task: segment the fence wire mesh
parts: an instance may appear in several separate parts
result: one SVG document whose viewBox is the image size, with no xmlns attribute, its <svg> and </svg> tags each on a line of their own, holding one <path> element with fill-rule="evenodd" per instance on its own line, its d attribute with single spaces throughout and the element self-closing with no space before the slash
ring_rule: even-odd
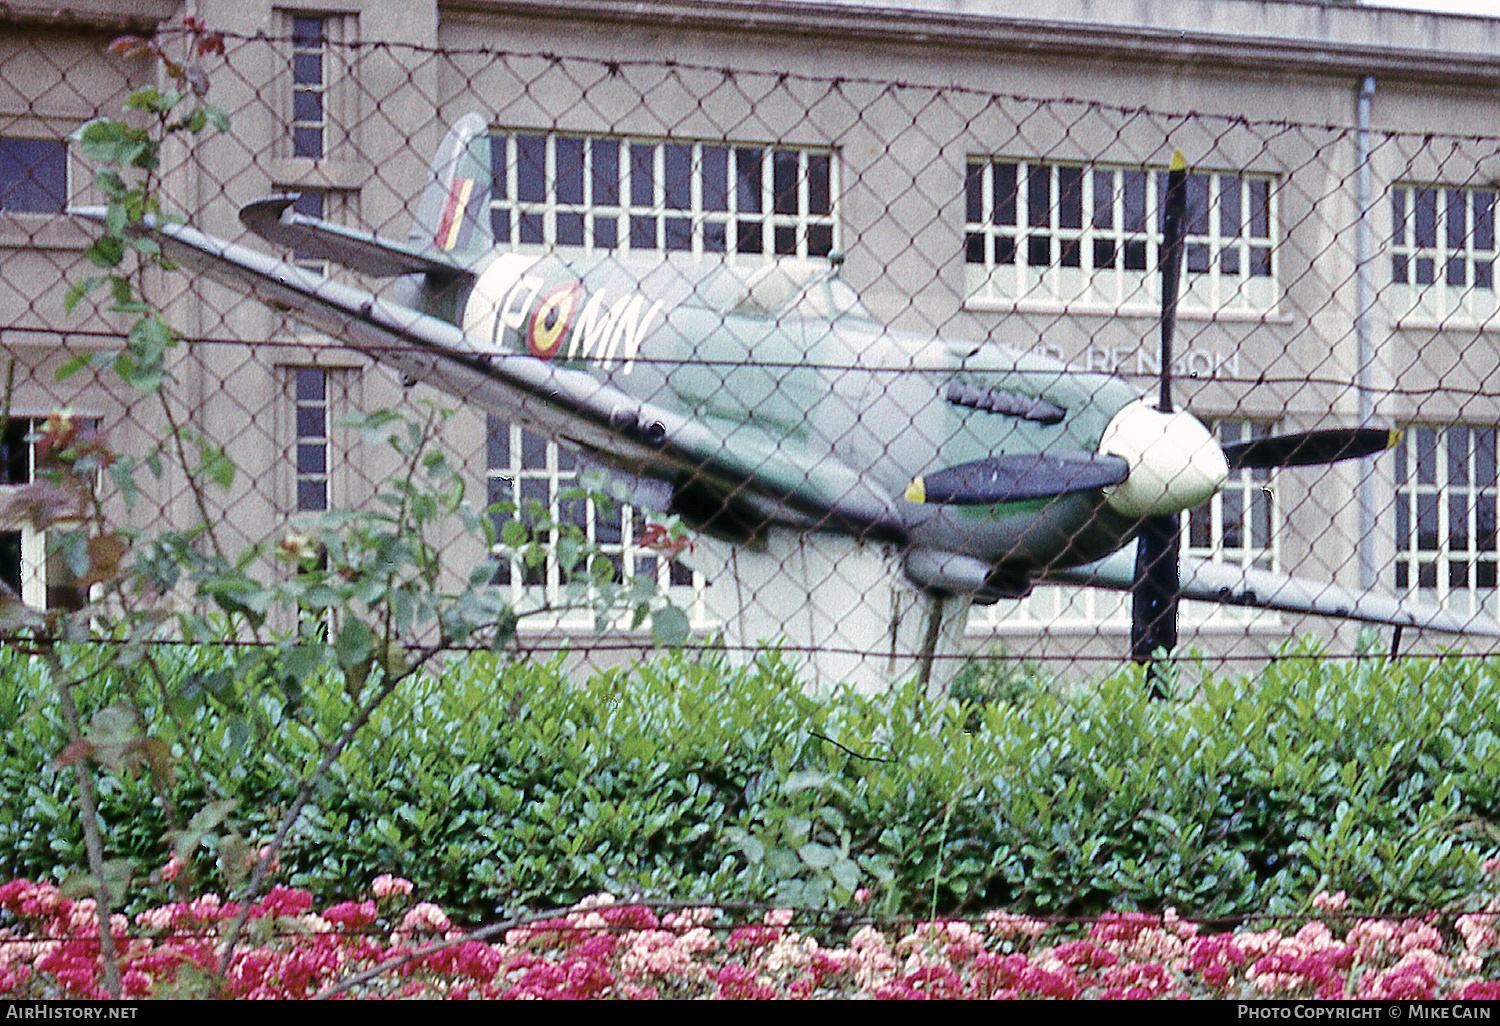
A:
<svg viewBox="0 0 1500 1026">
<path fill-rule="evenodd" d="M 944 660 L 996 652 L 1063 665 L 1120 658 L 1131 613 L 1125 593 L 1048 582 L 1047 574 L 1129 543 L 1098 492 L 1028 506 L 904 505 L 908 481 L 997 455 L 1091 456 L 1117 401 L 1091 374 L 1115 375 L 1138 396 L 1153 396 L 1160 370 L 1162 215 L 1171 150 L 1187 155 L 1187 217 L 1175 377 L 1177 397 L 1228 447 L 1267 435 L 1365 423 L 1404 431 L 1394 452 L 1332 466 L 1233 469 L 1214 494 L 1181 512 L 1184 554 L 1220 570 L 1250 569 L 1443 607 L 1478 634 L 1496 625 L 1494 361 L 1495 138 L 1372 130 L 1363 147 L 1354 128 L 1006 94 L 948 85 L 498 50 L 478 43 L 437 49 L 349 40 L 344 19 L 293 16 L 280 35 L 230 38 L 211 86 L 233 129 L 168 155 L 164 192 L 193 226 L 405 304 L 412 289 L 341 268 L 317 240 L 281 249 L 247 232 L 236 211 L 267 194 L 295 193 L 298 214 L 459 255 L 478 275 L 424 300 L 512 364 L 538 354 L 594 376 L 603 395 L 542 404 L 436 392 L 461 410 L 442 440 L 472 472 L 474 491 L 578 523 L 625 574 L 657 578 L 690 612 L 695 629 L 742 648 L 778 638 L 788 649 L 880 656 L 917 645 L 898 624 L 924 616 L 912 584 L 974 608 L 945 618 Z M 162 277 L 157 298 L 193 344 L 174 359 L 175 401 L 185 421 L 221 439 L 241 473 L 220 506 L 226 526 L 248 543 L 276 536 L 296 511 L 361 505 L 391 468 L 338 424 L 342 414 L 434 395 L 332 337 L 191 275 Z M 100 201 L 90 170 L 64 137 L 155 72 L 147 64 L 101 55 L 97 38 L 44 31 L 7 44 L 5 335 L 15 367 L 7 482 L 28 480 L 25 434 L 35 419 L 66 405 L 132 443 L 162 437 L 161 415 L 99 373 L 55 381 L 67 358 L 119 342 L 109 315 L 61 312 L 90 231 L 62 210 Z M 1329 654 L 1354 654 L 1356 631 L 1334 620 L 1188 600 L 1182 608 L 1185 646 L 1219 662 L 1260 660 L 1299 633 L 1329 636 Z M 616 472 L 656 473 L 662 484 L 634 492 L 721 534 L 755 534 L 756 555 L 707 543 L 663 554 L 635 508 L 610 511 L 564 498 L 586 468 L 615 457 Z M 481 112 L 487 139 L 471 145 L 491 174 L 457 221 L 425 225 L 418 204 L 443 132 L 467 112 Z M 631 452 L 630 430 L 613 424 L 616 446 L 566 430 L 621 397 L 675 419 L 669 459 Z M 5 537 L 8 583 L 40 605 L 50 577 L 44 543 L 23 530 Z M 556 601 L 566 576 L 553 547 L 545 562 L 500 569 L 518 605 Z M 179 522 L 191 509 L 185 486 L 168 475 L 134 523 Z M 600 640 L 587 622 L 559 618 L 534 644 L 618 648 L 629 631 Z M 487 262 L 490 244 L 535 261 L 513 282 Z M 1432 632 L 1422 640 L 1486 652 L 1491 642 Z M 460 573 L 481 555 L 455 544 L 444 559 Z M 1363 158 L 1371 180 L 1363 214 L 1355 185 Z"/>
<path fill-rule="evenodd" d="M 1500 630 L 1495 256 L 1500 137 L 1382 129 L 1013 93 L 868 74 L 833 77 L 659 58 L 621 59 L 498 48 L 479 26 L 457 25 L 442 48 L 358 39 L 354 17 L 287 13 L 270 34 L 226 35 L 208 83 L 231 128 L 164 151 L 163 198 L 192 228 L 267 256 L 270 306 L 192 266 L 152 278 L 151 297 L 188 343 L 172 351 L 162 401 L 93 366 L 59 377 L 80 355 L 118 350 L 126 320 L 87 305 L 63 312 L 97 228 L 67 212 L 105 199 L 69 134 L 160 74 L 148 59 L 105 53 L 108 32 L 54 25 L 0 39 L 0 327 L 10 371 L 0 487 L 14 494 L 35 481 L 39 424 L 59 408 L 98 425 L 120 452 L 145 454 L 184 425 L 221 445 L 237 471 L 227 489 L 194 490 L 169 460 L 134 504 L 105 489 L 110 520 L 142 532 L 197 522 L 203 497 L 225 547 L 277 546 L 306 514 L 367 507 L 400 463 L 345 421 L 361 411 L 453 406 L 439 441 L 498 530 L 492 550 L 455 528 L 439 540 L 443 573 L 456 582 L 494 558 L 493 580 L 521 612 L 520 648 L 613 664 L 652 645 L 641 623 L 564 610 L 573 560 L 561 528 L 571 524 L 612 569 L 588 587 L 645 578 L 686 613 L 693 633 L 740 664 L 772 644 L 803 665 L 802 683 L 852 683 L 871 693 L 914 673 L 1004 699 L 1036 684 L 1096 680 L 1129 658 L 1134 532 L 1144 512 L 1174 517 L 1183 535 L 1182 652 L 1204 687 L 1239 687 L 1244 716 L 1217 706 L 1253 773 L 1273 774 L 1298 704 L 1253 703 L 1254 683 L 1215 684 L 1216 673 L 1386 657 L 1404 623 L 1403 654 L 1490 655 Z M 1039 712 L 1023 747 L 971 754 L 920 844 L 885 851 L 879 805 L 827 798 L 864 831 L 844 851 L 934 863 L 931 910 L 971 916 L 999 904 L 1039 904 L 1025 881 L 1043 875 L 1074 899 L 1039 907 L 1092 911 L 1113 879 L 1140 905 L 1227 916 L 1303 912 L 1261 888 L 1338 813 L 1309 779 L 1281 780 L 1251 813 L 1258 786 L 1210 775 L 1177 795 L 1198 819 L 1139 828 L 1157 861 L 1129 872 L 1097 849 L 1060 868 L 1069 841 L 1029 821 L 1025 793 L 1081 787 L 1097 754 L 1106 819 L 1178 772 L 1151 760 L 1167 714 L 1130 706 L 1134 731 L 1098 733 L 1075 707 Z M 1362 858 L 1407 876 L 1380 911 L 1442 905 L 1493 932 L 1494 904 L 1450 902 L 1493 842 L 1486 797 L 1461 816 L 1415 786 L 1389 798 L 1405 841 L 1360 840 Z M 412 737 L 463 755 L 518 719 L 525 695 L 456 688 L 453 675 L 375 720 L 382 757 L 408 756 Z M 526 779 L 504 802 L 544 812 L 524 842 L 570 866 L 569 899 L 609 884 L 586 845 L 626 844 L 602 827 L 581 843 L 567 831 L 608 803 L 575 780 Z M 474 771 L 443 794 L 420 766 L 410 790 L 318 820 L 334 833 L 381 838 L 378 857 L 413 872 L 436 814 L 401 820 L 398 809 L 491 801 Z M 1166 200 L 1174 149 L 1188 165 L 1173 394 L 1207 434 L 1116 423 L 1158 393 Z M 273 701 L 199 753 L 268 745 L 265 763 L 286 780 L 307 779 L 360 702 L 329 712 Z M 1420 667 L 1404 680 L 1442 703 L 1379 699 L 1409 737 L 1474 740 L 1474 765 L 1494 767 L 1494 729 L 1473 702 L 1491 678 L 1434 684 Z M 1388 452 L 1332 464 L 1196 468 L 1195 453 L 1250 453 L 1256 440 L 1358 424 L 1401 432 Z M 872 740 L 852 713 L 812 728 L 786 718 L 787 736 L 872 776 L 948 772 L 911 735 Z M 74 602 L 67 559 L 40 531 L 0 531 L 0 572 L 35 607 Z M 1338 733 L 1369 710 L 1338 690 L 1362 670 L 1339 668 L 1319 697 L 1317 753 L 1346 778 L 1370 760 L 1371 736 Z M 756 783 L 693 766 L 692 792 L 671 830 L 693 852 L 700 793 L 744 814 Z M 452 894 L 514 886 L 506 840 Z M 1198 830 L 1265 855 L 1209 866 L 1184 837 Z M 46 837 L 14 829 L 14 869 L 43 864 Z M 665 700 L 653 727 L 731 714 Z M 352 303 L 309 327 L 285 306 Z M 1437 838 L 1443 885 L 1412 885 Z M 278 194 L 291 209 L 241 220 L 245 205 Z M 1319 886 L 1343 880 L 1331 847 Z M 1388 752 L 1381 774 L 1418 760 Z M 315 874 L 315 852 L 286 859 Z M 1366 624 L 1318 613 L 1362 611 Z"/>
</svg>

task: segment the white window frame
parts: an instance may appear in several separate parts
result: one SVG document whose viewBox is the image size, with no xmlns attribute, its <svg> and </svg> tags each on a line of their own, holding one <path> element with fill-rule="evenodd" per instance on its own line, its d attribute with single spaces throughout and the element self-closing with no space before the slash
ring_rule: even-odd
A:
<svg viewBox="0 0 1500 1026">
<path fill-rule="evenodd" d="M 1232 471 L 1223 489 L 1199 508 L 1207 514 L 1211 541 L 1206 545 L 1192 545 L 1192 510 L 1181 513 L 1181 554 L 1226 565 L 1281 571 L 1281 541 L 1285 531 L 1276 491 L 1275 471 L 1241 469 Z M 990 607 L 974 607 L 970 617 L 969 633 L 1019 634 L 1058 629 L 1085 632 L 1104 627 L 1128 633 L 1131 619 L 1131 596 L 1127 593 L 1065 585 L 1041 585 L 1023 600 L 1003 600 Z M 1257 609 L 1183 600 L 1178 617 L 1183 628 L 1195 630 L 1242 629 L 1249 624 L 1274 630 L 1280 623 L 1279 613 Z M 1270 520 L 1267 545 L 1246 544 L 1230 548 L 1225 546 L 1225 495 L 1241 496 L 1241 538 L 1252 543 L 1255 492 L 1263 494 Z M 1237 417 L 1212 419 L 1207 424 L 1217 439 L 1235 441 L 1275 433 L 1275 421 Z"/>
<path fill-rule="evenodd" d="M 1407 425 L 1396 454 L 1392 524 L 1395 553 L 1390 582 L 1398 594 L 1417 595 L 1457 613 L 1481 614 L 1492 621 L 1500 614 L 1500 600 L 1493 582 L 1500 556 L 1500 547 L 1493 538 L 1488 547 L 1480 548 L 1480 511 L 1487 506 L 1493 520 L 1500 493 L 1496 478 L 1496 427 L 1492 424 Z M 1431 481 L 1422 482 L 1419 456 L 1427 432 L 1435 432 Z M 1434 508 L 1436 533 L 1432 546 L 1423 549 L 1420 526 L 1424 504 Z M 1460 475 L 1455 473 L 1453 442 L 1461 429 L 1466 438 Z M 1466 519 L 1461 530 L 1465 548 L 1454 546 L 1453 517 L 1456 511 Z M 1464 582 L 1456 586 L 1452 572 L 1462 565 Z M 1489 438 L 1489 458 L 1482 457 L 1481 437 Z"/>
<path fill-rule="evenodd" d="M 963 243 L 966 306 L 973 309 L 1031 309 L 1145 315 L 1160 313 L 1161 202 L 1166 170 L 1136 165 L 1087 164 L 1024 157 L 969 156 L 964 187 L 965 232 Z M 1206 168 L 1190 171 L 1189 188 L 1197 191 L 1193 179 L 1206 179 L 1206 209 L 1190 206 L 1180 310 L 1187 315 L 1265 318 L 1276 315 L 1280 296 L 1279 179 L 1269 174 Z M 995 175 L 1000 167 L 1013 167 L 1016 175 L 1015 214 L 1012 223 L 996 223 Z M 1126 175 L 1144 175 L 1144 230 L 1126 229 Z M 1047 225 L 1028 225 L 1033 170 L 1044 173 L 1048 182 Z M 1064 227 L 1063 172 L 1079 172 L 1078 225 Z M 1045 236 L 1050 250 L 1046 266 L 1028 264 L 1028 238 Z M 1143 267 L 1127 270 L 1126 246 L 1144 243 Z M 1114 246 L 1110 264 L 1095 267 L 1096 243 Z M 1206 271 L 1192 271 L 1195 247 L 1206 247 Z M 1077 244 L 1077 266 L 1063 266 L 1065 245 Z M 1258 234 L 1260 219 L 1256 189 L 1264 189 L 1264 235 Z M 1099 187 L 1108 178 L 1108 204 L 1095 205 Z M 1235 188 L 1238 208 L 1225 206 L 1229 188 Z M 1237 233 L 1226 232 L 1230 213 L 1237 213 Z M 1096 212 L 1107 213 L 1108 226 L 1096 226 Z M 1006 239 L 1015 248 L 1005 261 Z M 1251 273 L 1264 265 L 1268 274 Z"/>
<path fill-rule="evenodd" d="M 808 147 L 735 140 L 688 140 L 641 136 L 565 134 L 516 128 L 498 128 L 491 133 L 496 185 L 491 197 L 492 225 L 499 224 L 495 242 L 522 252 L 562 251 L 627 255 L 633 251 L 675 257 L 761 263 L 778 257 L 819 258 L 840 247 L 839 208 L 840 185 L 838 153 L 830 147 Z M 583 144 L 583 202 L 565 204 L 558 197 L 557 144 L 561 138 Z M 520 137 L 541 138 L 546 148 L 542 200 L 520 200 Z M 666 161 L 668 145 L 690 148 L 691 197 L 686 208 L 666 207 Z M 594 143 L 609 143 L 617 147 L 615 203 L 595 204 Z M 725 210 L 707 209 L 704 198 L 705 153 L 716 150 L 727 151 Z M 778 155 L 796 155 L 796 212 L 776 212 L 775 163 Z M 741 154 L 758 152 L 759 210 L 742 210 L 737 175 Z M 652 171 L 651 203 L 638 203 L 632 192 L 633 154 L 641 150 L 649 151 Z M 817 162 L 826 162 L 828 178 L 827 213 L 814 210 L 811 167 Z M 558 243 L 558 216 L 583 217 L 583 244 L 563 246 Z M 632 245 L 632 218 L 654 220 L 654 244 L 646 248 Z M 689 221 L 690 241 L 686 247 L 666 248 L 670 220 Z M 616 241 L 613 247 L 596 245 L 596 221 L 613 221 Z M 759 251 L 742 251 L 740 234 L 752 223 L 760 233 Z M 710 226 L 724 231 L 723 250 L 707 245 L 707 231 Z M 540 226 L 540 241 L 523 239 L 522 218 Z M 792 233 L 794 245 L 777 250 L 777 231 Z"/>
<path fill-rule="evenodd" d="M 1390 186 L 1391 236 L 1387 242 L 1389 257 L 1386 269 L 1399 321 L 1425 323 L 1487 324 L 1500 316 L 1500 295 L 1495 286 L 1497 247 L 1496 212 L 1500 189 L 1441 183 L 1402 182 Z M 1434 205 L 1431 244 L 1425 244 L 1419 233 L 1418 204 L 1426 193 L 1432 196 Z M 1462 206 L 1463 224 L 1453 224 L 1453 201 L 1456 196 Z M 1463 283 L 1450 283 L 1449 274 L 1455 268 L 1461 271 Z M 1424 269 L 1431 273 L 1431 282 L 1419 282 Z"/>
<path fill-rule="evenodd" d="M 524 519 L 527 498 L 543 503 L 550 521 L 562 523 L 562 493 L 589 485 L 580 479 L 578 456 L 541 437 L 491 415 L 486 418 L 487 503 L 513 502 L 517 512 L 509 519 Z M 617 560 L 626 580 L 641 574 L 655 574 L 658 588 L 689 613 L 694 624 L 703 622 L 705 581 L 700 573 L 640 543 L 635 533 L 645 521 L 629 503 L 616 505 L 610 515 L 620 523 L 619 540 L 600 541 L 602 518 L 591 496 L 586 502 L 583 530 L 587 541 L 601 553 Z M 530 568 L 498 537 L 503 518 L 496 516 L 497 541 L 492 555 L 508 563 L 497 577 L 497 582 L 510 588 L 512 604 L 520 611 L 536 610 L 546 604 L 554 607 L 570 599 L 554 537 L 543 545 L 547 555 L 540 567 Z M 593 612 L 585 609 L 569 612 L 540 627 L 563 626 L 593 630 Z M 617 628 L 628 628 L 631 614 L 626 609 Z M 498 432 L 504 432 L 504 453 L 497 451 Z M 541 581 L 527 584 L 527 577 L 540 570 Z M 547 499 L 531 495 L 540 483 Z M 598 592 L 590 585 L 585 593 L 591 601 Z M 525 458 L 528 450 L 541 460 Z"/>
</svg>

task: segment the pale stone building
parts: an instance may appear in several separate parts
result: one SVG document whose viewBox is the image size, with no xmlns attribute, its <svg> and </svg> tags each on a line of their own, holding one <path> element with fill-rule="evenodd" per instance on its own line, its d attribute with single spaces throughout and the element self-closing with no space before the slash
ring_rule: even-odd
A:
<svg viewBox="0 0 1500 1026">
<path fill-rule="evenodd" d="M 1402 449 L 1376 463 L 1360 514 L 1360 467 L 1241 475 L 1187 523 L 1189 552 L 1324 579 L 1421 593 L 1489 619 L 1497 616 L 1497 331 L 1494 202 L 1500 176 L 1500 19 L 1433 15 L 1302 0 L 1039 0 L 868 0 L 525 0 L 303 0 L 283 5 L 254 0 L 76 0 L 68 11 L 24 1 L 0 7 L 0 336 L 16 369 L 5 483 L 29 479 L 25 423 L 62 405 L 101 420 L 121 447 L 142 449 L 163 432 L 160 407 L 89 371 L 57 383 L 55 369 L 71 353 L 116 345 L 109 317 L 61 309 L 90 233 L 61 212 L 93 191 L 65 136 L 156 73 L 148 63 L 103 54 L 117 32 L 147 32 L 191 12 L 228 37 L 225 58 L 209 62 L 213 100 L 232 114 L 232 131 L 169 157 L 169 197 L 202 229 L 239 239 L 239 206 L 279 190 L 300 192 L 299 210 L 404 239 L 429 160 L 448 122 L 476 110 L 493 124 L 495 234 L 521 250 L 648 252 L 678 261 L 848 254 L 842 273 L 878 318 L 901 329 L 1040 349 L 1087 368 L 1119 371 L 1149 390 L 1155 375 L 1157 174 L 1177 146 L 1195 170 L 1178 372 L 1181 401 L 1226 436 L 1373 420 L 1409 429 Z M 195 427 L 225 442 L 239 469 L 224 519 L 247 540 L 273 535 L 298 511 L 362 502 L 389 465 L 337 423 L 342 413 L 410 399 L 389 372 L 216 287 L 173 280 L 158 283 L 175 325 L 195 341 L 172 364 Z M 1129 619 L 1119 597 L 1050 589 L 971 614 L 968 642 L 1021 654 L 1100 658 L 1124 654 Z M 556 501 L 576 473 L 570 452 L 464 409 L 445 436 L 494 499 Z M 1207 652 L 1254 656 L 1317 624 L 1274 615 L 1186 608 L 1187 640 Z M 653 572 L 711 630 L 701 579 L 639 547 L 631 517 L 586 510 L 579 515 L 631 573 Z M 0 537 L 0 570 L 33 601 L 46 601 L 45 544 L 24 531 Z M 139 525 L 190 516 L 185 488 L 171 479 L 130 517 Z M 520 602 L 558 585 L 556 565 L 505 574 Z M 1361 298 L 1358 166 L 1368 152 L 1366 301 Z M 548 638 L 588 632 L 580 623 L 549 626 Z M 455 566 L 479 555 L 456 545 Z M 1363 92 L 1370 132 L 1358 133 Z"/>
</svg>

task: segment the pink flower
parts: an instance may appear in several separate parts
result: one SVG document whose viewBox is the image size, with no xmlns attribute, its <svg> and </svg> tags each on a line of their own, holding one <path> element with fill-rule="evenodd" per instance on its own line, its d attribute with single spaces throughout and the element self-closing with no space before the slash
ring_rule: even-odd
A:
<svg viewBox="0 0 1500 1026">
<path fill-rule="evenodd" d="M 416 932 L 435 932 L 448 930 L 453 924 L 438 906 L 429 902 L 422 902 L 410 909 L 403 918 L 400 929 Z"/>
<path fill-rule="evenodd" d="M 1339 913 L 1347 906 L 1347 895 L 1345 891 L 1341 890 L 1335 893 L 1330 893 L 1324 890 L 1315 895 L 1312 902 L 1314 908 L 1327 913 Z"/>
<path fill-rule="evenodd" d="M 376 898 L 386 898 L 411 895 L 415 885 L 409 880 L 389 874 L 383 874 L 376 877 L 372 885 L 372 891 Z"/>
</svg>

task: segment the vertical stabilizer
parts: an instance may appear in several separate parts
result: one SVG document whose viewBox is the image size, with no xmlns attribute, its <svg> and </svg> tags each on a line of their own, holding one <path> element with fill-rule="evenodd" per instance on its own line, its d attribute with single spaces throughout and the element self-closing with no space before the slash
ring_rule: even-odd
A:
<svg viewBox="0 0 1500 1026">
<path fill-rule="evenodd" d="M 470 113 L 459 119 L 450 129 L 439 147 L 418 206 L 410 241 L 415 248 L 431 247 L 457 255 L 470 255 L 486 252 L 493 244 L 489 213 L 491 186 L 491 145 L 487 121 L 478 113 Z"/>
</svg>

